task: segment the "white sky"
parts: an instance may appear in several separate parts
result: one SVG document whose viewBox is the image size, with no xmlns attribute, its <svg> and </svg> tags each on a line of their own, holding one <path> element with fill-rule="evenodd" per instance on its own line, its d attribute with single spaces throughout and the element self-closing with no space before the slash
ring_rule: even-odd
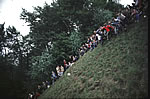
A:
<svg viewBox="0 0 150 99">
<path fill-rule="evenodd" d="M 44 3 L 47 2 L 49 4 L 51 4 L 52 0 L 0 0 L 0 23 L 1 25 L 4 21 L 5 23 L 5 27 L 6 29 L 9 25 L 11 26 L 15 26 L 16 29 L 24 36 L 28 34 L 30 30 L 28 26 L 27 25 L 24 20 L 20 20 L 20 15 L 22 11 L 22 8 L 24 8 L 28 11 L 31 11 L 32 13 L 33 9 L 33 5 L 34 7 L 39 6 L 43 7 Z M 130 6 L 133 1 L 134 0 L 120 0 L 120 3 L 126 6 L 128 3 Z"/>
</svg>

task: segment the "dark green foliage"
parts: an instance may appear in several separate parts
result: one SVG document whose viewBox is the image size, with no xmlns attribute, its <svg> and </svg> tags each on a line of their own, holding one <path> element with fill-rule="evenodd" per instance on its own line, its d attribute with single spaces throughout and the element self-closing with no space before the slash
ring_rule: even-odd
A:
<svg viewBox="0 0 150 99">
<path fill-rule="evenodd" d="M 54 59 L 55 63 L 55 67 L 57 65 L 63 65 L 63 60 L 66 59 L 66 61 L 69 57 L 69 55 L 72 55 L 71 42 L 69 40 L 69 35 L 67 34 L 62 33 L 62 34 L 57 35 L 57 40 L 53 43 L 52 52 L 53 55 L 52 55 Z"/>
<path fill-rule="evenodd" d="M 104 8 L 110 11 L 114 12 L 118 12 L 122 10 L 123 9 L 123 5 L 110 1 L 111 2 L 106 3 L 106 4 Z"/>
<path fill-rule="evenodd" d="M 81 40 L 81 33 L 79 32 L 71 32 L 70 38 L 69 38 L 71 42 L 72 50 L 72 54 L 74 55 L 78 55 L 78 50 L 81 46 L 82 41 Z"/>
<path fill-rule="evenodd" d="M 52 55 L 47 51 L 46 51 L 44 52 L 43 52 L 41 56 L 35 56 L 31 57 L 30 65 L 30 69 L 29 69 L 28 73 L 31 77 L 32 79 L 42 81 L 46 79 L 50 78 L 50 72 L 52 71 L 53 61 Z"/>
<path fill-rule="evenodd" d="M 106 22 L 112 19 L 113 15 L 113 12 L 112 12 L 108 10 L 104 10 L 99 7 L 100 8 L 96 8 L 96 10 L 94 12 L 94 18 L 93 18 L 95 22 L 96 23 L 98 23 L 94 25 L 97 25 L 94 27 L 100 28 L 97 26 L 100 26 L 104 24 Z"/>
<path fill-rule="evenodd" d="M 1 97 L 5 96 L 6 97 L 12 97 L 17 98 L 22 97 L 25 95 L 23 94 L 25 90 L 22 88 L 24 88 L 23 84 L 23 80 L 25 77 L 25 75 L 23 69 L 24 69 L 26 64 L 24 64 L 23 51 L 22 45 L 21 43 L 22 37 L 18 31 L 17 31 L 15 27 L 11 26 L 13 27 L 8 26 L 10 27 L 6 28 L 6 31 L 3 31 L 4 33 L 5 34 L 1 35 L 3 39 L 2 40 L 0 43 L 1 48 L 0 55 L 0 72 L 1 84 L 0 82 L 1 87 L 0 90 L 1 88 L 2 93 Z M 16 95 L 19 94 L 21 95 Z"/>
</svg>

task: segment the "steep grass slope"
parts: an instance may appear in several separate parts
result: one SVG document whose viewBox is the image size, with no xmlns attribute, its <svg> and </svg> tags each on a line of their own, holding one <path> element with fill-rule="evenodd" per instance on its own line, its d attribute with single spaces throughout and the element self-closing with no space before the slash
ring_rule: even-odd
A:
<svg viewBox="0 0 150 99">
<path fill-rule="evenodd" d="M 109 41 L 105 41 L 103 46 L 100 45 L 92 51 L 89 51 L 82 57 L 71 67 L 69 68 L 61 78 L 57 80 L 55 84 L 48 89 L 39 97 L 40 99 L 57 98 L 130 98 L 128 97 L 139 98 L 139 97 L 143 98 L 148 96 L 148 20 L 146 19 L 141 19 L 140 23 L 135 23 L 128 26 L 128 32 L 124 32 L 120 34 L 116 37 L 114 37 Z M 68 72 L 72 74 L 69 76 L 67 75 Z"/>
</svg>

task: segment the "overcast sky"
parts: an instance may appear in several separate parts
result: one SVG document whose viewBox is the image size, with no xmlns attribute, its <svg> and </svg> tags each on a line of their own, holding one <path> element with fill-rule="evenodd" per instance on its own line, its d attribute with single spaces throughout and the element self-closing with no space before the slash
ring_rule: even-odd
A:
<svg viewBox="0 0 150 99">
<path fill-rule="evenodd" d="M 33 9 L 33 5 L 34 7 L 39 6 L 43 7 L 43 6 L 45 2 L 49 4 L 51 4 L 52 0 L 0 0 L 0 23 L 1 25 L 4 21 L 5 23 L 5 27 L 6 29 L 9 25 L 11 26 L 15 26 L 15 27 L 23 36 L 28 34 L 30 30 L 29 29 L 29 28 L 25 22 L 24 20 L 20 20 L 20 15 L 22 11 L 22 8 L 24 8 L 28 11 L 31 11 L 32 13 Z M 128 3 L 130 6 L 133 1 L 134 0 L 120 0 L 120 3 L 126 6 Z"/>
</svg>

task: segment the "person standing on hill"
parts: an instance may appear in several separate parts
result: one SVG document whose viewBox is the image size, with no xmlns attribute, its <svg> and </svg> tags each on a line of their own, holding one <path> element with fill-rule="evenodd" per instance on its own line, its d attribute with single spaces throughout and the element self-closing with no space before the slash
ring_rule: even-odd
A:
<svg viewBox="0 0 150 99">
<path fill-rule="evenodd" d="M 67 68 L 67 63 L 65 59 L 63 60 L 64 66 L 65 72 Z"/>
<path fill-rule="evenodd" d="M 109 29 L 109 30 L 110 35 L 111 37 L 114 32 L 114 26 L 113 28 L 110 24 L 112 23 L 110 22 L 107 23 L 109 24 L 105 26 Z"/>
<path fill-rule="evenodd" d="M 52 83 L 53 85 L 55 81 L 56 81 L 57 77 L 54 71 L 53 70 L 51 75 Z"/>
<path fill-rule="evenodd" d="M 60 67 L 58 66 L 57 65 L 56 70 L 58 76 L 59 78 L 61 74 L 60 73 Z"/>
<path fill-rule="evenodd" d="M 49 88 L 50 86 L 50 82 L 46 80 L 46 87 Z"/>
<path fill-rule="evenodd" d="M 62 76 L 64 72 L 64 68 L 61 64 L 60 69 L 60 76 Z"/>
<path fill-rule="evenodd" d="M 97 44 L 99 44 L 101 40 L 101 36 L 97 33 L 96 34 L 97 40 Z"/>
<path fill-rule="evenodd" d="M 98 40 L 101 44 L 102 46 L 103 44 L 103 38 L 104 36 L 102 30 L 101 32 L 102 27 L 98 27 L 100 28 L 95 31 L 94 30 L 94 35 L 95 33 L 98 38 Z"/>
<path fill-rule="evenodd" d="M 101 31 L 103 31 L 104 35 L 104 37 L 105 35 L 108 41 L 109 39 L 109 34 L 110 30 L 106 27 L 106 25 L 105 23 L 103 27 L 101 27 Z"/>
</svg>

